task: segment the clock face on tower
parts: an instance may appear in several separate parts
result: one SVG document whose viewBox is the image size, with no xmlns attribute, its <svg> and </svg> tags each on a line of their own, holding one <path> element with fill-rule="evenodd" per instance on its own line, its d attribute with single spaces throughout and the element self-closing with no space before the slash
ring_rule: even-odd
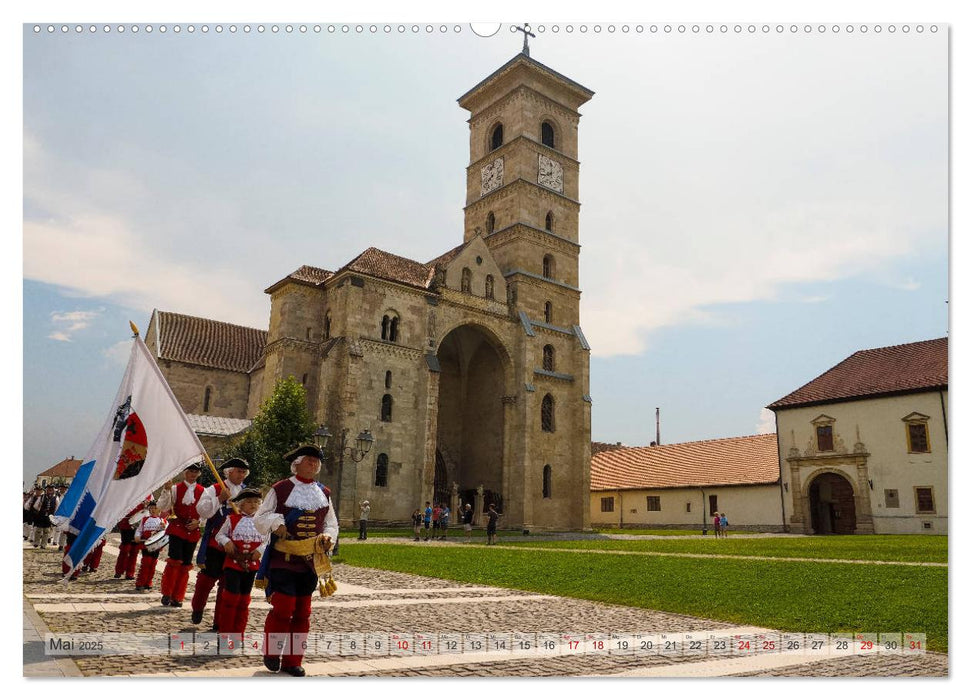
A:
<svg viewBox="0 0 971 700">
<path fill-rule="evenodd" d="M 541 185 L 559 192 L 563 192 L 563 172 L 562 165 L 547 156 L 540 154 L 538 157 L 538 173 L 537 182 Z"/>
<path fill-rule="evenodd" d="M 503 158 L 498 158 L 490 163 L 485 165 L 481 170 L 481 195 L 485 195 L 503 185 Z"/>
</svg>

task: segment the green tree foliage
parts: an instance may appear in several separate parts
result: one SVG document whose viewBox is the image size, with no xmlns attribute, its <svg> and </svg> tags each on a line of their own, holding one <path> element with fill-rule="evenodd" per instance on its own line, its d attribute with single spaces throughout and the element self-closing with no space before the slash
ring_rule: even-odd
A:
<svg viewBox="0 0 971 700">
<path fill-rule="evenodd" d="M 290 475 L 289 465 L 283 460 L 283 455 L 296 446 L 312 441 L 316 425 L 307 407 L 305 389 L 292 375 L 277 383 L 273 393 L 261 406 L 249 430 L 226 451 L 226 457 L 241 457 L 249 463 L 251 471 L 247 481 L 250 485 L 265 486 Z"/>
</svg>

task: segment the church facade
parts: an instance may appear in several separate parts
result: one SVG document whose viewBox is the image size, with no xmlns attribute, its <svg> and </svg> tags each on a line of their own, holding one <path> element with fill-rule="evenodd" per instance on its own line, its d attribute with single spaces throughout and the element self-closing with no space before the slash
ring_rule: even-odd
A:
<svg viewBox="0 0 971 700">
<path fill-rule="evenodd" d="M 345 458 L 338 511 L 343 521 L 354 518 L 359 501 L 368 499 L 377 520 L 406 520 L 423 502 L 473 503 L 478 515 L 493 502 L 503 514 L 502 526 L 538 529 L 584 529 L 589 527 L 590 447 L 589 345 L 580 327 L 578 110 L 594 93 L 521 52 L 457 100 L 470 114 L 470 160 L 467 170 L 464 234 L 460 245 L 424 264 L 371 247 L 335 272 L 307 264 L 267 288 L 272 305 L 267 332 L 156 310 L 145 338 L 187 413 L 250 419 L 279 380 L 291 375 L 304 384 L 315 419 L 336 434 L 347 428 L 350 441 L 363 429 L 371 430 L 374 446 L 359 464 Z"/>
</svg>

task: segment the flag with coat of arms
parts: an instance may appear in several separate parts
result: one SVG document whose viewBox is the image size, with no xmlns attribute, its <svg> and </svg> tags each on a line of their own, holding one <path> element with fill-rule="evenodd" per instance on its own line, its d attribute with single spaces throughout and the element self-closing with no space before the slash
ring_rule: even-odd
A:
<svg viewBox="0 0 971 700">
<path fill-rule="evenodd" d="M 132 325 L 135 335 L 131 355 L 122 381 L 105 422 L 92 446 L 86 454 L 77 473 L 55 514 L 55 523 L 77 536 L 63 560 L 71 568 L 65 576 L 66 581 L 105 533 L 110 532 L 120 519 L 145 497 L 189 465 L 201 461 L 206 451 L 189 424 L 186 416 L 144 342 Z"/>
</svg>

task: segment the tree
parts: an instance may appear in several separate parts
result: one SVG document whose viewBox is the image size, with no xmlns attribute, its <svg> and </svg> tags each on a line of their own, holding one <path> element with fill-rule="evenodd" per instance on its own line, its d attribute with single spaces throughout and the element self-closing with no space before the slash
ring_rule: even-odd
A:
<svg viewBox="0 0 971 700">
<path fill-rule="evenodd" d="M 283 455 L 295 447 L 312 440 L 316 425 L 307 407 L 305 388 L 290 375 L 277 383 L 272 394 L 261 406 L 249 430 L 227 450 L 227 457 L 241 457 L 250 464 L 250 474 L 247 480 L 251 485 L 269 485 L 280 479 L 290 476 L 289 466 L 283 459 Z"/>
</svg>

